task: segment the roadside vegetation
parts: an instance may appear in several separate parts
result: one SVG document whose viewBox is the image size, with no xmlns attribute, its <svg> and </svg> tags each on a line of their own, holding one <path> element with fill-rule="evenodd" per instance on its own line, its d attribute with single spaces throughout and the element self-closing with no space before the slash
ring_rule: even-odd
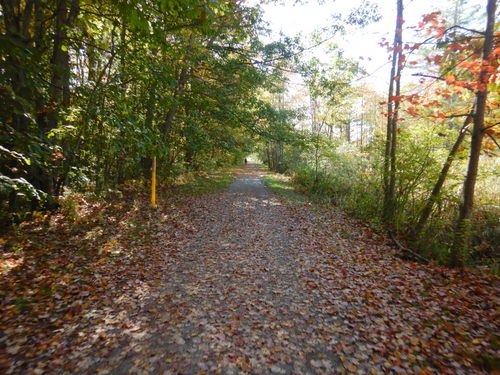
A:
<svg viewBox="0 0 500 375">
<path fill-rule="evenodd" d="M 498 66 L 500 35 L 494 31 L 495 1 L 488 1 L 479 25 L 473 14 L 465 15 L 465 3 L 458 3 L 451 9 L 424 15 L 418 25 L 404 29 L 403 2 L 397 1 L 398 9 L 393 42 L 383 40 L 380 44 L 391 54 L 392 67 L 387 96 L 382 96 L 361 85 L 351 84 L 361 72 L 355 62 L 338 53 L 327 63 L 312 59 L 301 64 L 306 95 L 309 103 L 295 126 L 277 140 L 264 140 L 259 143 L 259 157 L 274 171 L 288 175 L 296 190 L 339 207 L 349 213 L 383 228 L 416 254 L 415 259 L 426 259 L 453 266 L 482 265 L 497 269 L 500 257 L 500 212 L 498 142 L 499 107 Z M 403 33 L 413 28 L 417 33 L 410 43 L 403 40 Z M 287 103 L 287 93 L 281 93 L 274 99 L 278 103 Z"/>
</svg>

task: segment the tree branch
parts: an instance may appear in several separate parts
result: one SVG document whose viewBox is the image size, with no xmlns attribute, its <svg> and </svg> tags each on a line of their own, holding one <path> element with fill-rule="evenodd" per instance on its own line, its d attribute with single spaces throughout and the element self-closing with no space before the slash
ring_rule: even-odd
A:
<svg viewBox="0 0 500 375">
<path fill-rule="evenodd" d="M 389 231 L 389 236 L 399 249 L 409 254 L 413 257 L 422 261 L 429 264 L 429 260 L 423 256 L 410 249 L 405 247 L 397 240 L 392 232 L 393 231 Z"/>
<path fill-rule="evenodd" d="M 494 124 L 484 128 L 483 130 L 487 130 L 496 126 L 500 124 L 500 122 L 498 122 Z"/>
<path fill-rule="evenodd" d="M 496 145 L 500 150 L 500 146 L 499 143 L 496 141 L 495 136 L 494 138 L 491 134 L 487 133 L 485 134 L 488 135 L 491 139 Z"/>
<path fill-rule="evenodd" d="M 418 73 L 415 73 L 411 75 L 420 77 L 429 78 L 437 80 L 446 81 L 444 80 L 446 79 L 441 76 L 435 76 Z M 468 87 L 462 87 L 472 92 L 474 92 L 474 90 Z"/>
</svg>

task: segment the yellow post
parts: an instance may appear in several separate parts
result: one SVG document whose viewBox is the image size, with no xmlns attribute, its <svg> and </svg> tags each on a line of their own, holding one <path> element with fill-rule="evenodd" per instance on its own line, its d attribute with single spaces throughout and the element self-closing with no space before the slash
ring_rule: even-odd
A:
<svg viewBox="0 0 500 375">
<path fill-rule="evenodd" d="M 152 172 L 151 191 L 151 204 L 152 208 L 156 208 L 156 157 L 153 157 L 152 162 Z"/>
</svg>

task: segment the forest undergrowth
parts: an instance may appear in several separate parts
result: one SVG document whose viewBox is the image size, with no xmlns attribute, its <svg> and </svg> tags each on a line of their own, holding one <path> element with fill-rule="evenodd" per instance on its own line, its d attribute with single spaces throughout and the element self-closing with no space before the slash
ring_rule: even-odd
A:
<svg viewBox="0 0 500 375">
<path fill-rule="evenodd" d="M 308 202 L 317 207 L 328 207 L 334 210 L 342 210 L 351 216 L 363 221 L 379 232 L 387 235 L 387 228 L 380 220 L 381 205 L 383 192 L 379 189 L 375 180 L 377 176 L 371 176 L 363 164 L 354 165 L 349 156 L 339 155 L 331 165 L 329 173 L 322 173 L 317 177 L 311 168 L 304 167 L 289 171 L 288 174 L 270 174 L 263 179 L 268 187 L 292 203 Z M 439 208 L 437 215 L 433 219 L 423 239 L 418 242 L 412 242 L 409 235 L 421 204 L 422 196 L 417 193 L 410 198 L 416 200 L 411 204 L 406 203 L 406 210 L 401 213 L 397 230 L 392 234 L 400 247 L 401 256 L 428 263 L 449 264 L 449 245 L 453 238 L 454 231 L 453 224 L 455 219 L 453 205 Z M 499 213 L 494 194 L 494 177 L 482 182 L 481 200 L 470 229 L 472 239 L 467 265 L 482 271 L 499 274 L 499 247 L 498 219 Z"/>
</svg>

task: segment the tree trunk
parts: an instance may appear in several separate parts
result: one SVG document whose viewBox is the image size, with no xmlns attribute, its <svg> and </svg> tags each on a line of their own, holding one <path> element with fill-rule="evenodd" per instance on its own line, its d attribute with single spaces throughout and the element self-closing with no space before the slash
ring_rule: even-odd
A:
<svg viewBox="0 0 500 375">
<path fill-rule="evenodd" d="M 66 109 L 70 104 L 70 58 L 67 48 L 64 44 L 67 38 L 67 30 L 71 28 L 79 12 L 79 0 L 71 0 L 71 4 L 68 4 L 68 0 L 58 0 L 56 6 L 55 15 L 54 37 L 52 46 L 53 50 L 51 60 L 51 65 L 52 73 L 49 91 L 50 103 L 52 109 L 48 114 L 47 118 L 39 118 L 38 126 L 43 135 L 53 128 L 57 128 L 59 121 L 60 111 Z M 37 171 L 39 187 L 51 197 L 56 197 L 63 190 L 63 181 L 67 178 L 63 175 L 58 178 L 44 170 Z M 51 199 L 48 206 L 55 204 Z"/>
<path fill-rule="evenodd" d="M 28 49 L 42 49 L 43 25 L 42 12 L 40 2 L 31 0 L 23 2 L 8 0 L 0 0 L 6 36 L 15 41 L 15 48 L 7 55 L 4 74 L 17 97 L 23 99 L 16 102 L 15 108 L 11 109 L 11 125 L 21 137 L 31 135 L 30 126 L 31 122 L 26 113 L 38 112 L 44 105 L 44 100 L 40 93 L 31 85 L 29 75 L 33 68 L 33 61 L 25 54 Z M 38 163 L 33 163 L 28 168 L 28 181 L 36 188 L 50 194 L 53 192 L 53 180 Z M 43 125 L 42 116 L 36 114 L 37 125 L 41 132 L 34 134 L 38 137 L 44 138 Z M 17 198 L 10 209 L 14 212 L 17 202 Z M 40 203 L 34 201 L 31 205 L 35 206 Z M 6 144 L 9 148 L 14 145 Z"/>
<path fill-rule="evenodd" d="M 52 112 L 50 112 L 48 124 L 48 130 L 57 127 L 58 123 L 59 111 L 69 106 L 70 102 L 70 92 L 69 85 L 70 75 L 69 54 L 67 48 L 64 44 L 67 38 L 67 30 L 71 28 L 79 12 L 79 0 L 72 0 L 70 7 L 68 9 L 68 0 L 58 0 L 55 16 L 55 27 L 53 45 L 53 52 L 51 60 L 52 68 L 52 75 L 50 89 L 50 99 L 54 107 Z"/>
<path fill-rule="evenodd" d="M 382 218 L 386 224 L 392 224 L 394 217 L 395 201 L 394 197 L 396 173 L 396 148 L 397 144 L 396 140 L 397 132 L 397 118 L 399 106 L 399 100 L 394 101 L 394 96 L 399 96 L 400 90 L 402 63 L 402 34 L 403 12 L 403 0 L 397 0 L 397 11 L 395 35 L 394 39 L 391 71 L 388 97 L 386 139 L 384 159 L 384 173 L 383 178 L 385 191 Z M 394 82 L 396 87 L 394 95 Z M 394 108 L 392 102 L 395 102 Z"/>
<path fill-rule="evenodd" d="M 145 128 L 152 128 L 153 124 L 155 104 L 155 94 L 152 90 L 149 94 L 146 111 L 145 120 Z M 140 163 L 142 171 L 142 175 L 147 182 L 150 177 L 152 164 L 151 155 L 142 155 Z"/>
<path fill-rule="evenodd" d="M 442 187 L 447 177 L 451 165 L 455 159 L 458 150 L 466 136 L 467 130 L 473 118 L 472 113 L 466 118 L 457 138 L 449 153 L 438 178 L 420 216 L 419 220 L 411 236 L 413 240 L 418 240 L 429 218 L 435 203 L 439 196 Z"/>
<path fill-rule="evenodd" d="M 170 132 L 173 121 L 178 108 L 178 103 L 176 103 L 176 99 L 183 93 L 185 86 L 189 79 L 191 75 L 191 68 L 184 62 L 185 65 L 182 67 L 179 73 L 176 87 L 173 94 L 174 102 L 167 112 L 162 128 L 163 134 L 166 140 Z M 189 58 L 190 55 L 193 48 L 194 36 L 193 32 L 190 36 L 187 48 L 185 58 Z"/>
<path fill-rule="evenodd" d="M 487 87 L 491 74 L 483 64 L 478 81 L 479 86 L 476 95 L 476 109 L 474 114 L 470 153 L 467 172 L 463 187 L 463 200 L 459 212 L 457 223 L 455 239 L 451 255 L 451 264 L 454 266 L 463 266 L 465 260 L 466 250 L 468 243 L 468 233 L 469 222 L 472 214 L 475 188 L 478 173 L 480 153 L 485 129 L 484 123 L 486 103 L 488 94 Z M 482 54 L 483 61 L 489 61 L 489 57 L 493 49 L 496 5 L 496 0 L 488 0 L 487 9 L 487 23 L 485 33 L 485 37 Z"/>
<path fill-rule="evenodd" d="M 12 48 L 12 53 L 8 53 L 5 57 L 7 63 L 3 65 L 5 68 L 3 75 L 9 79 L 12 89 L 18 97 L 22 98 L 25 103 L 33 104 L 34 100 L 34 93 L 32 88 L 29 84 L 29 78 L 27 77 L 30 67 L 30 62 L 25 56 L 25 50 L 31 46 L 30 40 L 32 39 L 29 26 L 32 20 L 33 6 L 33 1 L 26 1 L 25 4 L 21 4 L 17 1 L 9 0 L 0 0 L 0 2 L 5 29 L 4 33 L 10 39 L 15 41 L 16 49 Z M 12 116 L 11 124 L 13 128 L 21 133 L 27 133 L 29 126 L 29 118 L 23 113 L 29 113 L 30 109 L 23 102 L 18 102 L 15 110 L 11 110 Z"/>
<path fill-rule="evenodd" d="M 274 170 L 274 166 L 273 165 L 271 156 L 270 147 L 269 143 L 267 143 L 266 147 L 267 161 L 268 165 L 271 170 Z"/>
<path fill-rule="evenodd" d="M 364 118 L 363 114 L 364 104 L 364 99 L 362 96 L 361 101 L 361 107 L 360 124 L 360 141 L 359 139 L 360 144 L 360 148 L 364 147 L 363 146 L 363 126 Z"/>
<path fill-rule="evenodd" d="M 319 181 L 319 153 L 320 149 L 319 140 L 319 136 L 317 136 L 315 147 L 315 177 L 314 181 L 316 185 Z"/>
</svg>

